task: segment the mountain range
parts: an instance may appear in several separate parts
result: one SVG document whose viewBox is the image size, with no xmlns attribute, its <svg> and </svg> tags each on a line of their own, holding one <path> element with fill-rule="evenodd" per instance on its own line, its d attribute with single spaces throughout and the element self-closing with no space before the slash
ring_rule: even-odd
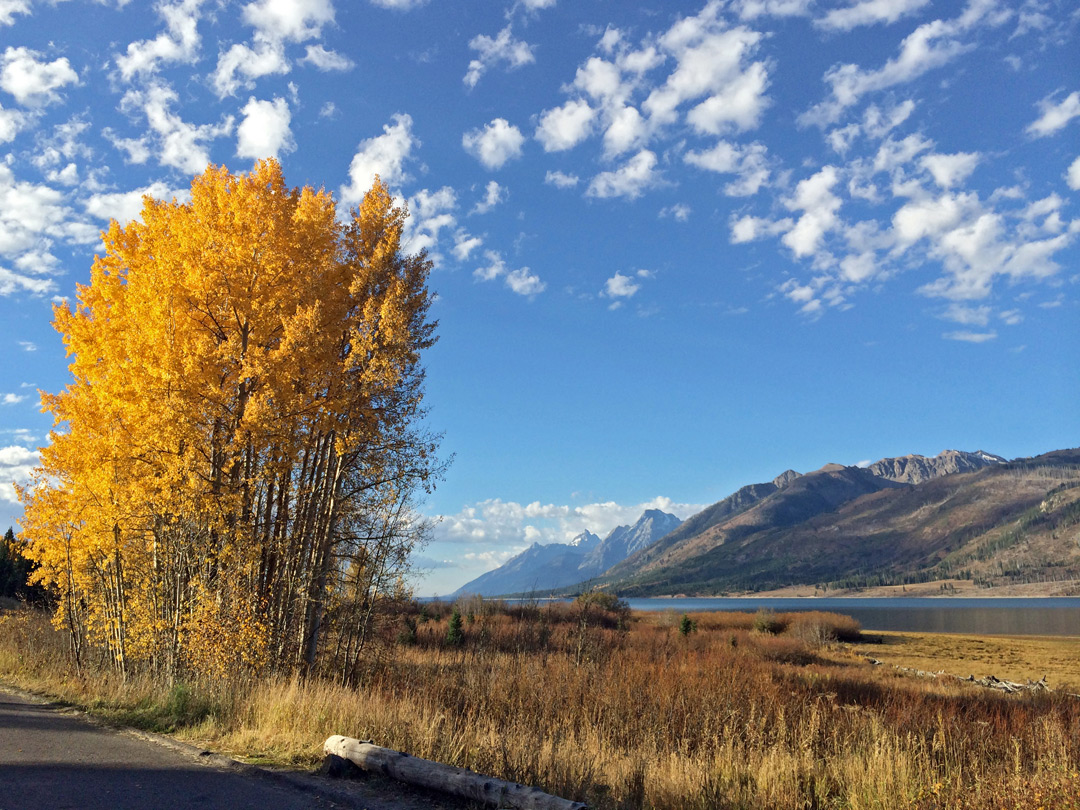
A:
<svg viewBox="0 0 1080 810">
<path fill-rule="evenodd" d="M 610 589 L 622 596 L 703 595 L 767 590 L 793 585 L 816 585 L 824 589 L 921 582 L 961 578 L 987 585 L 1080 579 L 1080 450 L 1073 448 L 1010 461 L 991 453 L 947 450 L 934 457 L 914 455 L 883 459 L 867 466 L 828 465 L 804 475 L 789 469 L 770 481 L 747 485 L 682 522 L 672 515 L 650 509 L 633 527 L 618 526 L 603 541 L 589 531 L 567 544 L 534 545 L 498 569 L 473 580 L 457 592 L 496 595 L 537 591 L 571 594 L 587 585 Z"/>
</svg>

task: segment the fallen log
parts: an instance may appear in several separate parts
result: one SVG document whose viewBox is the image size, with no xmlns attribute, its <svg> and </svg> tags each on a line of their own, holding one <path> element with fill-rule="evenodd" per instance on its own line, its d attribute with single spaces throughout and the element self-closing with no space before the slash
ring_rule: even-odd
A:
<svg viewBox="0 0 1080 810">
<path fill-rule="evenodd" d="M 486 776 L 464 769 L 420 758 L 345 736 L 335 735 L 327 739 L 324 745 L 324 754 L 342 758 L 367 771 L 376 772 L 409 784 L 448 793 L 463 798 L 484 803 L 499 808 L 515 808 L 519 810 L 585 810 L 586 805 L 551 795 L 538 789 Z"/>
</svg>

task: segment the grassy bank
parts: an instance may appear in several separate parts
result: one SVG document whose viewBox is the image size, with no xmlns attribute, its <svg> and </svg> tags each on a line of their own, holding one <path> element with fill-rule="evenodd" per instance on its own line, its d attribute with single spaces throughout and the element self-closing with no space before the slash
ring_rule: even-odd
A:
<svg viewBox="0 0 1080 810">
<path fill-rule="evenodd" d="M 164 686 L 134 677 L 123 683 L 105 671 L 72 672 L 63 641 L 39 614 L 21 613 L 0 616 L 0 679 L 70 701 L 116 720 L 168 732 L 250 758 L 309 765 L 318 761 L 322 739 L 343 732 L 421 756 L 532 784 L 601 808 L 1016 808 L 1080 808 L 1080 702 L 1061 694 L 1007 696 L 954 681 L 914 679 L 887 667 L 871 667 L 857 654 L 831 640 L 857 631 L 849 620 L 824 614 L 809 617 L 712 613 L 690 616 L 693 629 L 672 613 L 628 616 L 597 609 L 585 615 L 573 607 L 499 609 L 481 603 L 462 610 L 463 643 L 449 646 L 447 610 L 431 608 L 402 620 L 400 638 L 355 690 L 322 681 L 266 680 Z"/>
</svg>

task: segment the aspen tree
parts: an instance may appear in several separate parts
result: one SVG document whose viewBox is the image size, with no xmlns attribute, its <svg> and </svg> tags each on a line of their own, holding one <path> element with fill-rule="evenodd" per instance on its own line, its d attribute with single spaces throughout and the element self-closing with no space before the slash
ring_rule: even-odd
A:
<svg viewBox="0 0 1080 810">
<path fill-rule="evenodd" d="M 190 203 L 145 199 L 141 222 L 111 223 L 87 285 L 79 285 L 76 306 L 58 305 L 54 320 L 71 358 L 72 382 L 60 394 L 43 394 L 44 407 L 57 421 L 33 483 L 20 493 L 26 510 L 22 526 L 42 581 L 60 593 L 55 623 L 70 630 L 77 651 L 88 642 L 106 645 L 118 670 L 125 673 L 136 661 L 172 679 L 188 670 L 210 676 L 266 668 L 309 671 L 317 665 L 328 614 L 363 625 L 363 611 L 338 611 L 333 600 L 385 598 L 387 572 L 401 573 L 403 555 L 386 550 L 408 551 L 424 530 L 411 506 L 416 492 L 430 488 L 444 467 L 436 458 L 437 439 L 424 431 L 422 352 L 435 342 L 425 254 L 405 255 L 400 242 L 406 215 L 378 178 L 355 212 L 341 223 L 331 194 L 287 187 L 277 162 L 265 160 L 244 176 L 213 166 L 193 181 Z M 363 626 L 334 626 L 336 637 L 362 637 Z"/>
</svg>

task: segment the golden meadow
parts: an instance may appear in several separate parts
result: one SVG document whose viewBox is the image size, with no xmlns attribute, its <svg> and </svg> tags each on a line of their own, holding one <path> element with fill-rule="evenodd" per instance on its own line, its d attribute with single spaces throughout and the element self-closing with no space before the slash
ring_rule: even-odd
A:
<svg viewBox="0 0 1080 810">
<path fill-rule="evenodd" d="M 345 687 L 330 677 L 161 683 L 135 673 L 122 680 L 104 654 L 99 665 L 73 670 L 65 636 L 54 631 L 45 615 L 23 608 L 0 615 L 0 677 L 120 722 L 174 734 L 250 760 L 314 766 L 326 737 L 340 732 L 420 756 L 529 784 L 603 808 L 1080 808 L 1080 702 L 1065 684 L 1052 682 L 1054 692 L 1004 695 L 950 678 L 921 678 L 887 665 L 873 666 L 844 640 L 858 640 L 858 625 L 836 614 L 632 614 L 610 599 L 548 605 L 510 605 L 476 599 L 457 604 L 461 634 L 454 644 L 450 605 L 409 603 L 383 621 L 370 664 L 355 685 Z"/>
</svg>

